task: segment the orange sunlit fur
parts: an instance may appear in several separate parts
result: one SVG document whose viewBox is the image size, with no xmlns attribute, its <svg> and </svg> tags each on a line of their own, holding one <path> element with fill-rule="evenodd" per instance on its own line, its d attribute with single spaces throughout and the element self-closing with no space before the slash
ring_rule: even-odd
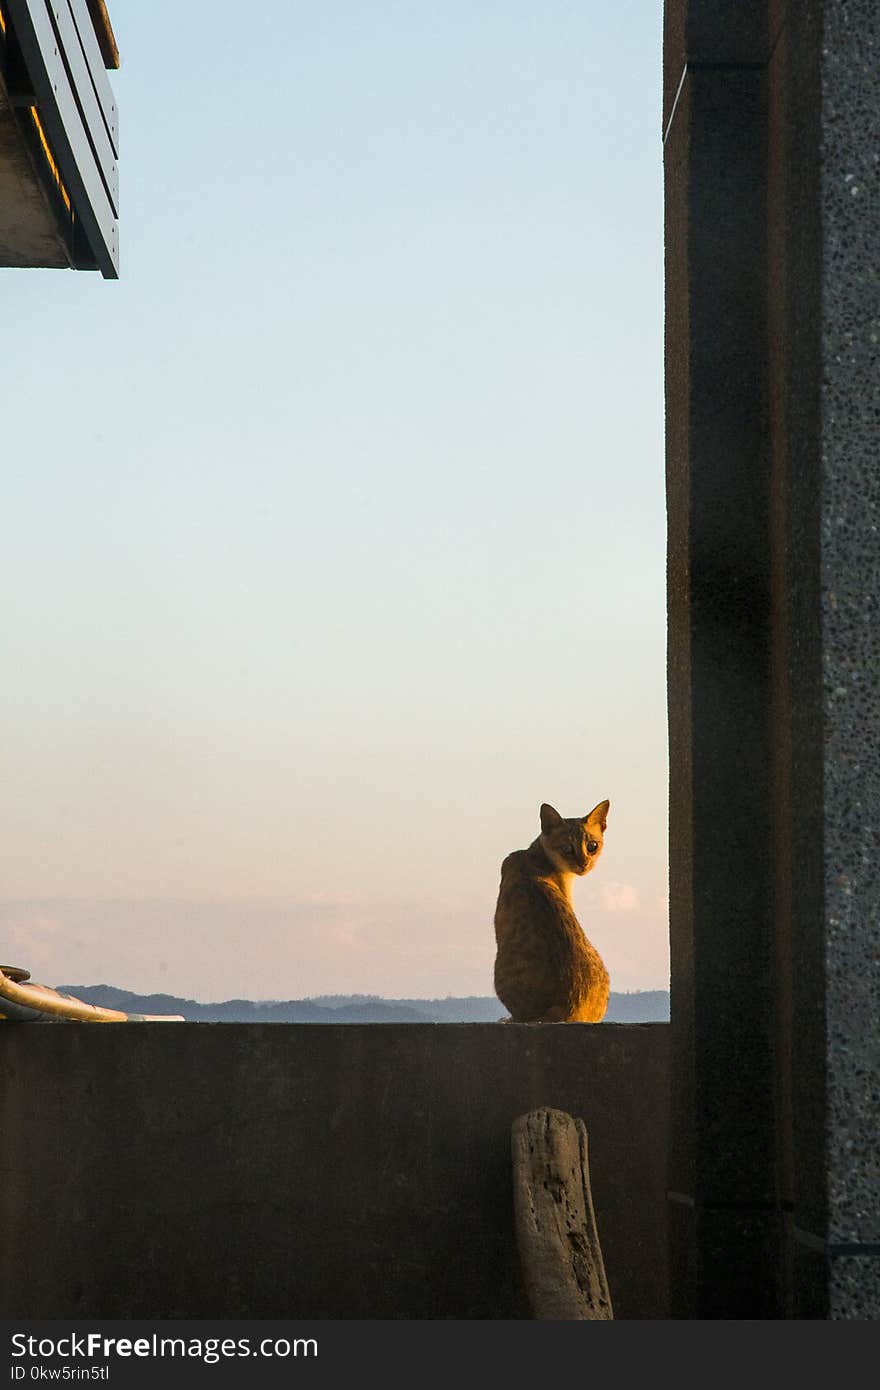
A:
<svg viewBox="0 0 880 1390">
<path fill-rule="evenodd" d="M 610 985 L 608 973 L 598 953 L 586 937 L 575 914 L 571 898 L 572 880 L 591 871 L 601 854 L 610 802 L 602 801 L 585 817 L 562 818 L 553 807 L 543 803 L 540 810 L 541 834 L 526 850 L 512 852 L 504 861 L 494 922 L 497 947 L 494 975 L 495 991 L 515 1022 L 600 1022 L 606 1012 Z"/>
</svg>

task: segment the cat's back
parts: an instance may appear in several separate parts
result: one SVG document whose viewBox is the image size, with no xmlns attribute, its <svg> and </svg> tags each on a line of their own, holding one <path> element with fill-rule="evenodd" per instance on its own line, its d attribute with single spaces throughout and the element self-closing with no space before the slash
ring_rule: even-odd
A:
<svg viewBox="0 0 880 1390">
<path fill-rule="evenodd" d="M 536 1018 L 569 994 L 563 983 L 560 999 L 560 982 L 570 980 L 573 974 L 573 957 L 577 950 L 576 937 L 582 936 L 573 913 L 564 896 L 541 869 L 547 869 L 532 849 L 515 851 L 507 856 L 501 865 L 501 879 L 494 921 L 497 947 L 494 975 L 496 993 L 515 1019 Z"/>
<path fill-rule="evenodd" d="M 506 856 L 501 865 L 500 888 L 501 893 L 519 883 L 531 882 L 534 878 L 534 870 L 531 866 L 530 861 L 529 850 L 516 850 Z"/>
<path fill-rule="evenodd" d="M 524 927 L 535 920 L 534 913 L 544 918 L 548 913 L 552 917 L 565 909 L 565 900 L 547 879 L 545 873 L 546 866 L 536 860 L 533 849 L 513 851 L 502 861 L 499 891 L 496 909 L 496 930 L 500 924 L 503 929 L 515 926 L 520 920 Z"/>
</svg>

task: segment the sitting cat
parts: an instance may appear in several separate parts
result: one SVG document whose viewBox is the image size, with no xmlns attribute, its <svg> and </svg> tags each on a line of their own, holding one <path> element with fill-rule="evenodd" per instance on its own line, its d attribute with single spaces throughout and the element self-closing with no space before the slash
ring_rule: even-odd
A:
<svg viewBox="0 0 880 1390">
<path fill-rule="evenodd" d="M 589 873 L 601 853 L 609 803 L 606 799 L 585 817 L 563 819 L 554 808 L 544 803 L 540 808 L 541 834 L 527 849 L 510 853 L 502 864 L 500 888 L 494 921 L 497 946 L 494 976 L 495 990 L 514 1022 L 599 1022 L 607 1011 L 610 978 L 598 953 L 587 940 L 572 908 L 571 887 L 573 876 Z"/>
</svg>

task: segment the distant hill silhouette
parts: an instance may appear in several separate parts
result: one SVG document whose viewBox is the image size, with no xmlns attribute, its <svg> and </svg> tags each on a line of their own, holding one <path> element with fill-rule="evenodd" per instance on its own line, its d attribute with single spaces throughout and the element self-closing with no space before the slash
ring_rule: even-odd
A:
<svg viewBox="0 0 880 1390">
<path fill-rule="evenodd" d="M 397 1023 L 492 1022 L 506 1016 L 506 1011 L 494 996 L 433 999 L 387 999 L 371 995 L 331 995 L 299 1000 L 277 1001 L 255 1001 L 235 999 L 217 1003 L 202 1003 L 165 994 L 142 995 L 107 985 L 64 985 L 56 987 L 88 1003 L 132 1013 L 181 1015 L 188 1021 L 214 1022 L 311 1023 Z M 606 1022 L 644 1022 L 667 1021 L 669 1017 L 669 996 L 667 991 L 640 991 L 632 993 L 611 994 Z"/>
</svg>

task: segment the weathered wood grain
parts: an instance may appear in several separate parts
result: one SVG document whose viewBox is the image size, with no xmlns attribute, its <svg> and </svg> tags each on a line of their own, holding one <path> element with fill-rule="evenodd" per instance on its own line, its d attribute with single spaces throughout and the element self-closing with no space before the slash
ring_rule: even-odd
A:
<svg viewBox="0 0 880 1390">
<path fill-rule="evenodd" d="M 511 1127 L 515 1230 L 523 1275 L 534 1318 L 544 1320 L 612 1320 L 613 1313 L 592 1201 L 588 1157 L 588 1138 L 584 1122 L 560 1110 L 542 1107 L 519 1117 Z"/>
</svg>

